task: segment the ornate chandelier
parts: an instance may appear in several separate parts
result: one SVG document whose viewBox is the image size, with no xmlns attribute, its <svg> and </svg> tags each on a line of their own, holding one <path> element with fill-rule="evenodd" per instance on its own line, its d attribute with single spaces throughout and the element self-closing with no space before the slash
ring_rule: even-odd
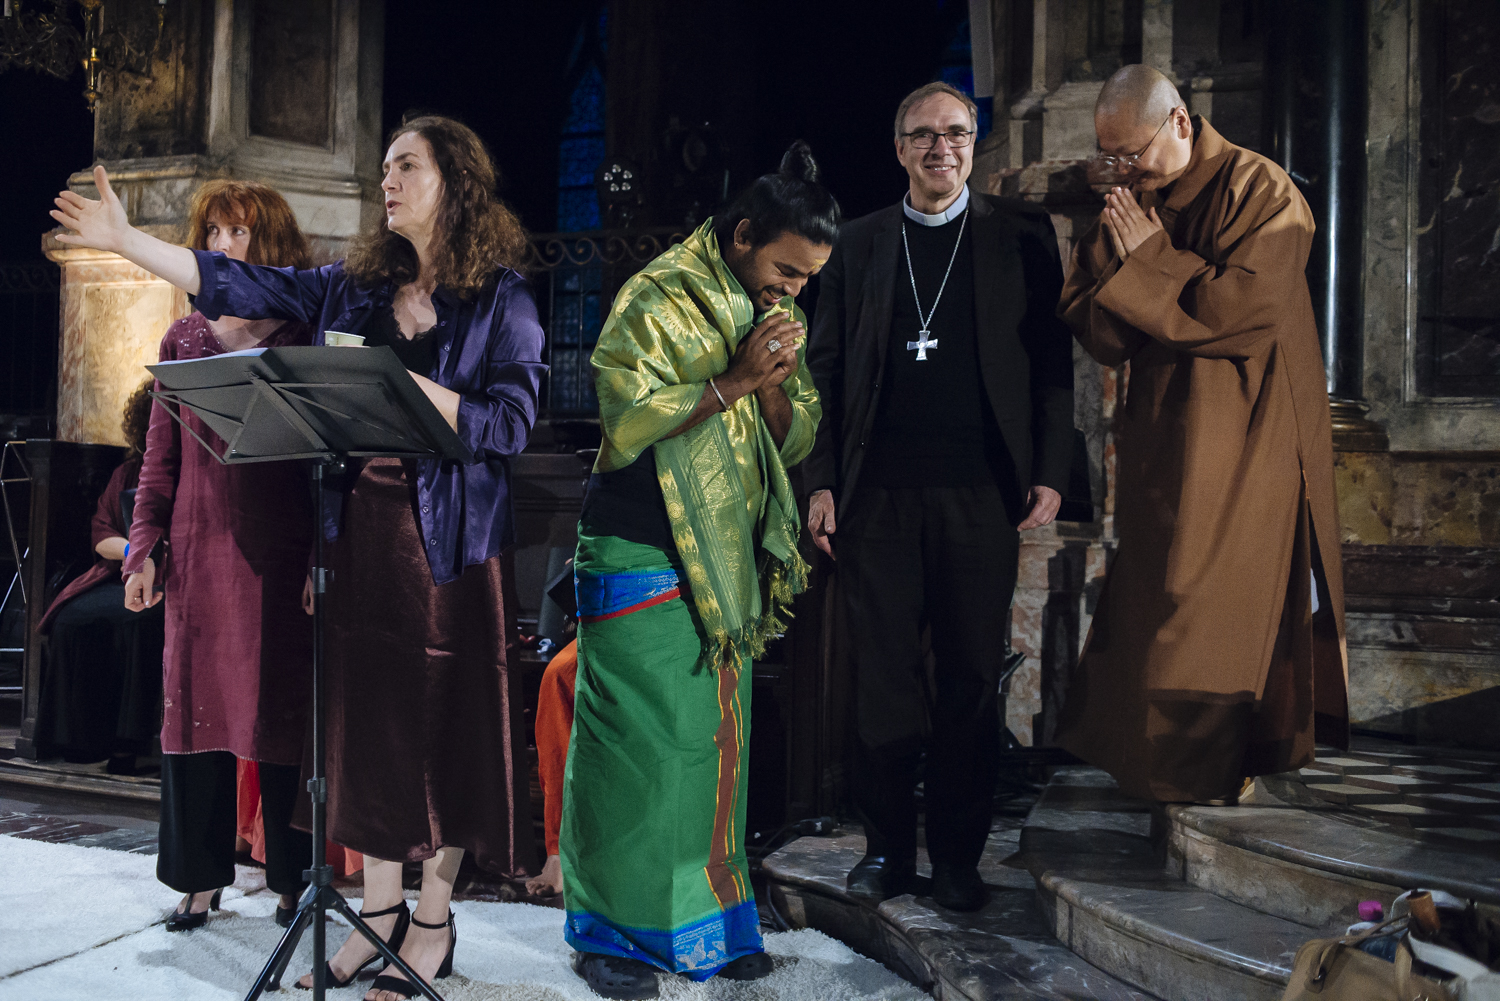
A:
<svg viewBox="0 0 1500 1001">
<path fill-rule="evenodd" d="M 155 0 L 157 37 L 145 48 L 118 29 L 104 30 L 105 0 L 3 0 L 3 15 L 0 19 L 0 72 L 12 68 L 30 69 L 67 80 L 80 65 L 86 74 L 83 94 L 91 112 L 95 110 L 103 71 L 147 74 L 149 59 L 162 39 L 166 0 Z M 70 9 L 74 5 L 81 9 L 83 27 L 80 33 Z"/>
</svg>

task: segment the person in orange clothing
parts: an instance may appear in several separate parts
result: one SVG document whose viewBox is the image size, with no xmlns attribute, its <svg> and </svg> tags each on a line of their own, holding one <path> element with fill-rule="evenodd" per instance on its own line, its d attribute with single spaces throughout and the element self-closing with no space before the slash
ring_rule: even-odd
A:
<svg viewBox="0 0 1500 1001">
<path fill-rule="evenodd" d="M 535 730 L 541 783 L 544 797 L 544 828 L 547 857 L 542 872 L 525 883 L 528 894 L 535 896 L 553 896 L 563 891 L 559 846 L 564 775 L 574 714 L 574 695 L 578 664 L 577 642 L 576 638 L 560 649 L 548 664 L 542 679 L 535 722 Z"/>
</svg>

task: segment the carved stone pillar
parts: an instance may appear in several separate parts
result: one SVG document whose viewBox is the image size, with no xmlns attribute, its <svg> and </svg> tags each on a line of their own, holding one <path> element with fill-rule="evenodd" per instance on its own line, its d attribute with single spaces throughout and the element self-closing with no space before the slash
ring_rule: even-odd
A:
<svg viewBox="0 0 1500 1001">
<path fill-rule="evenodd" d="M 192 196 L 207 179 L 225 177 L 261 181 L 278 189 L 287 199 L 320 262 L 340 258 L 351 239 L 381 216 L 379 180 L 384 9 L 379 0 L 175 0 L 164 8 L 145 0 L 106 0 L 108 22 L 144 54 L 133 69 L 104 75 L 95 120 L 95 162 L 104 164 L 132 222 L 171 242 L 184 240 Z M 156 345 L 169 322 L 187 312 L 185 296 L 113 255 L 67 248 L 47 236 L 42 250 L 62 268 L 60 326 L 58 437 L 66 441 L 119 443 L 119 406 L 145 374 L 141 366 L 156 359 Z M 68 186 L 86 197 L 97 197 L 90 168 L 71 175 Z"/>
</svg>

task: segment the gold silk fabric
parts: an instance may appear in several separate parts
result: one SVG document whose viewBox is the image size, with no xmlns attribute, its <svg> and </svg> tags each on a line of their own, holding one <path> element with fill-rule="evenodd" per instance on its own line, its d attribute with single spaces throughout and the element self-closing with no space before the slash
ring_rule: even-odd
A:
<svg viewBox="0 0 1500 1001">
<path fill-rule="evenodd" d="M 630 465 L 649 447 L 654 448 L 659 480 L 678 552 L 706 637 L 704 660 L 713 667 L 748 650 L 753 657 L 763 652 L 766 639 L 785 628 L 780 618 L 792 596 L 805 588 L 808 567 L 797 551 L 801 517 L 785 470 L 810 453 L 821 409 L 801 348 L 798 370 L 781 385 L 792 405 L 793 419 L 784 443 L 778 449 L 752 393 L 680 435 L 666 437 L 693 414 L 713 378 L 726 372 L 737 346 L 755 325 L 754 304 L 721 258 L 710 218 L 682 243 L 671 248 L 626 283 L 616 298 L 592 356 L 604 440 L 594 470 L 607 473 Z M 805 324 L 805 317 L 789 298 L 779 305 Z"/>
</svg>

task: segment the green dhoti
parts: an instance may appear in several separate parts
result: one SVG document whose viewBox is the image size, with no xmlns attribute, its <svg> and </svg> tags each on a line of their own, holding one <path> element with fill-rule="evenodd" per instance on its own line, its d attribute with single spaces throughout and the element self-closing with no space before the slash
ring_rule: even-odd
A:
<svg viewBox="0 0 1500 1001">
<path fill-rule="evenodd" d="M 684 431 L 683 427 L 754 324 L 752 302 L 720 255 L 711 220 L 631 279 L 621 290 L 592 355 L 603 435 L 596 473 L 618 472 L 652 449 L 662 506 L 671 530 L 671 550 L 591 532 L 586 505 L 575 566 L 580 621 L 574 728 L 566 771 L 561 841 L 568 942 L 581 952 L 633 957 L 701 981 L 735 958 L 763 950 L 743 846 L 751 660 L 782 627 L 785 607 L 806 584 L 807 567 L 797 550 L 801 516 L 785 469 L 809 453 L 821 411 L 804 361 L 780 386 L 791 406 L 791 421 L 779 443 L 767 425 L 754 392 Z M 788 299 L 782 307 L 804 319 Z"/>
<path fill-rule="evenodd" d="M 695 979 L 705 979 L 730 960 L 763 949 L 743 846 L 750 677 L 748 658 L 711 671 L 702 664 L 703 637 L 696 612 L 677 588 L 674 561 L 662 550 L 613 538 L 581 537 L 576 567 L 580 585 L 579 661 L 574 722 L 565 785 L 561 844 L 569 943 L 581 951 L 629 956 Z"/>
</svg>

